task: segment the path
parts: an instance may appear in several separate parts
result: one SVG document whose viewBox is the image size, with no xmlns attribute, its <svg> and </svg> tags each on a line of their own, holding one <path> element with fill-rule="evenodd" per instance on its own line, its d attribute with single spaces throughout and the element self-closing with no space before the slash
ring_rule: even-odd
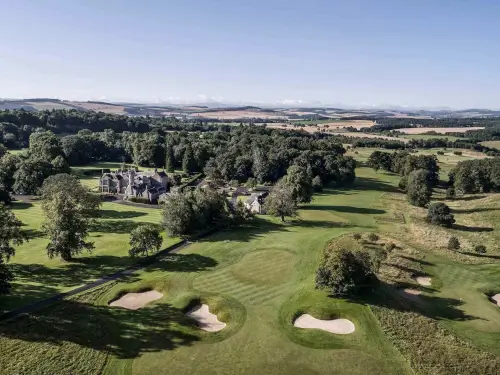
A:
<svg viewBox="0 0 500 375">
<path fill-rule="evenodd" d="M 120 271 L 118 271 L 110 275 L 105 276 L 92 282 L 79 287 L 67 292 L 57 294 L 49 298 L 38 301 L 14 310 L 9 311 L 0 315 L 0 321 L 12 318 L 21 314 L 29 313 L 37 309 L 44 307 L 62 299 L 97 287 L 144 268 L 153 263 L 166 254 L 176 253 L 190 244 L 190 242 L 186 240 L 182 240 L 182 241 L 163 250 L 150 257 L 142 259 L 136 264 Z"/>
</svg>

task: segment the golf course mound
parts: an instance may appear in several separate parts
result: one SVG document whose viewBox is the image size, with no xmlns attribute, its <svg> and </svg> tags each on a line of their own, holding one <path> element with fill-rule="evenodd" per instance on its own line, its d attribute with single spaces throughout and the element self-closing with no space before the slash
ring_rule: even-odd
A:
<svg viewBox="0 0 500 375">
<path fill-rule="evenodd" d="M 308 314 L 303 314 L 296 319 L 293 323 L 295 327 L 305 329 L 318 329 L 329 332 L 335 334 L 341 334 L 341 335 L 353 333 L 355 330 L 355 326 L 351 321 L 347 319 L 343 319 L 323 320 L 315 318 Z"/>
<path fill-rule="evenodd" d="M 141 308 L 153 301 L 162 298 L 163 294 L 155 290 L 148 290 L 146 291 L 138 292 L 134 293 L 130 292 L 122 295 L 118 298 L 110 302 L 109 305 L 115 307 L 120 307 L 131 310 L 136 310 Z"/>
<path fill-rule="evenodd" d="M 188 311 L 186 315 L 196 320 L 200 329 L 209 332 L 216 332 L 220 331 L 226 327 L 226 323 L 219 321 L 217 315 L 210 312 L 208 304 L 198 304 L 193 308 L 189 311 Z"/>
<path fill-rule="evenodd" d="M 427 276 L 416 276 L 418 277 L 414 277 L 414 279 L 419 285 L 426 286 L 431 286 L 431 278 Z"/>
<path fill-rule="evenodd" d="M 496 304 L 498 305 L 496 306 L 500 306 L 500 293 L 496 294 L 492 296 L 491 297 L 492 302 Z"/>
</svg>

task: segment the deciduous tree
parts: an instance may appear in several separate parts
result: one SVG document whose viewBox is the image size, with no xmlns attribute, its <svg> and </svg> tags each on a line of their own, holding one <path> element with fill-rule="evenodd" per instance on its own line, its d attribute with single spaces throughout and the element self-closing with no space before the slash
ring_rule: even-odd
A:
<svg viewBox="0 0 500 375">
<path fill-rule="evenodd" d="M 141 225 L 132 230 L 129 243 L 131 247 L 129 250 L 129 255 L 133 257 L 141 255 L 141 256 L 145 256 L 149 255 L 149 252 L 157 252 L 160 248 L 162 244 L 163 240 L 161 236 L 160 231 L 158 227 L 154 225 Z"/>
<path fill-rule="evenodd" d="M 98 214 L 101 203 L 99 197 L 89 193 L 87 189 L 81 185 L 79 181 L 76 177 L 65 174 L 59 174 L 47 178 L 43 184 L 41 191 L 42 193 L 42 208 L 45 218 L 42 227 L 49 239 L 47 247 L 47 253 L 50 258 L 60 256 L 63 260 L 70 261 L 74 255 L 78 254 L 85 250 L 91 251 L 94 243 L 85 241 L 88 236 L 89 226 L 93 219 Z"/>
<path fill-rule="evenodd" d="M 292 190 L 283 178 L 275 185 L 273 189 L 269 195 L 266 199 L 264 205 L 265 212 L 273 216 L 280 217 L 282 221 L 285 221 L 285 217 L 294 217 L 297 215 L 297 211 L 296 202 Z"/>
</svg>

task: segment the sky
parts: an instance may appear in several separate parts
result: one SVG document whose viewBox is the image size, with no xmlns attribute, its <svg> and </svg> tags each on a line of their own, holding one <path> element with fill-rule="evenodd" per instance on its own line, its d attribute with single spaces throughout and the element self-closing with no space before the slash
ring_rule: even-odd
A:
<svg viewBox="0 0 500 375">
<path fill-rule="evenodd" d="M 471 108 L 500 108 L 500 1 L 494 0 L 218 0 L 0 0 L 3 18 L 0 24 L 0 98 L 27 98 L 40 97 L 79 100 L 192 103 L 215 102 L 241 104 L 258 103 L 270 105 L 341 105 L 355 107 L 389 106 Z"/>
</svg>

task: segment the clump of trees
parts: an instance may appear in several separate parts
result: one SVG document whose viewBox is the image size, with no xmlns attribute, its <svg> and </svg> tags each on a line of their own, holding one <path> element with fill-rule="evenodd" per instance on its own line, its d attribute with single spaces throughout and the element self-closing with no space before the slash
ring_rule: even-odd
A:
<svg viewBox="0 0 500 375">
<path fill-rule="evenodd" d="M 66 261 L 71 261 L 74 255 L 78 254 L 85 250 L 91 251 L 94 247 L 92 242 L 87 242 L 89 227 L 94 217 L 98 215 L 99 209 L 101 204 L 100 197 L 89 193 L 85 187 L 81 185 L 79 181 L 76 177 L 65 174 L 58 174 L 47 178 L 42 185 L 41 194 L 42 210 L 45 216 L 42 228 L 49 238 L 49 242 L 47 246 L 47 253 L 50 258 L 59 256 Z"/>
<path fill-rule="evenodd" d="M 455 222 L 454 216 L 451 212 L 450 208 L 445 204 L 441 202 L 437 203 L 434 203 L 429 206 L 428 212 L 426 220 L 430 223 L 433 224 L 447 227 L 451 227 Z"/>
<path fill-rule="evenodd" d="M 455 193 L 459 195 L 464 194 L 474 194 L 484 192 L 500 192 L 500 158 L 492 158 L 490 159 L 476 159 L 459 162 L 449 175 L 449 184 L 453 186 Z"/>
<path fill-rule="evenodd" d="M 371 280 L 375 279 L 375 266 L 371 256 L 367 251 L 354 251 L 343 248 L 324 254 L 326 255 L 324 259 L 317 270 L 315 282 L 316 288 L 329 290 L 334 295 L 353 295 L 361 288 L 370 284 Z"/>
<path fill-rule="evenodd" d="M 7 266 L 6 264 L 15 253 L 15 247 L 21 244 L 27 239 L 25 235 L 21 230 L 22 224 L 15 216 L 10 209 L 2 203 L 0 203 L 0 294 L 8 292 L 11 286 L 10 282 L 13 280 L 14 276 Z"/>
<path fill-rule="evenodd" d="M 130 234 L 130 238 L 129 245 L 130 243 L 129 255 L 133 257 L 140 256 L 145 256 L 149 255 L 149 252 L 158 252 L 162 244 L 163 239 L 160 233 L 160 229 L 156 225 L 148 224 L 144 224 L 134 228 Z"/>
<path fill-rule="evenodd" d="M 244 207 L 243 203 L 239 202 L 235 205 L 231 205 L 223 195 L 212 189 L 195 189 L 195 190 L 171 195 L 165 202 L 163 210 L 163 225 L 170 236 L 179 236 L 184 237 L 197 234 L 204 230 L 240 225 L 252 217 L 251 213 Z"/>
</svg>

